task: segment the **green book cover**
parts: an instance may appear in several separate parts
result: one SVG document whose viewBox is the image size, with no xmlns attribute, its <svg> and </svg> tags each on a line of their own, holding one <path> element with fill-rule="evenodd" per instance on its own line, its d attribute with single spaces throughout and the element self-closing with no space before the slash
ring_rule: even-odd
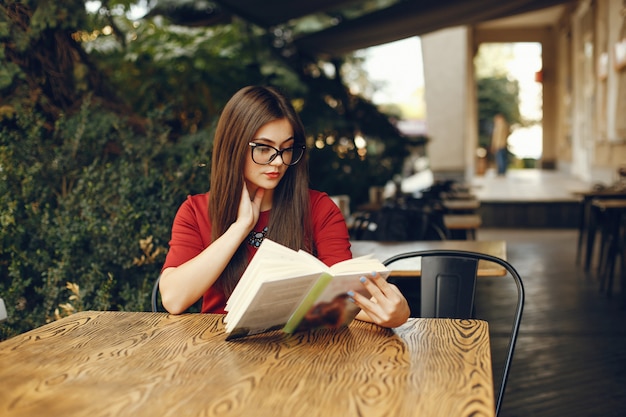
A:
<svg viewBox="0 0 626 417">
<path fill-rule="evenodd" d="M 322 273 L 317 281 L 292 315 L 282 330 L 285 332 L 291 334 L 295 332 L 305 315 L 313 306 L 316 300 L 319 298 L 333 278 L 329 273 Z"/>
</svg>

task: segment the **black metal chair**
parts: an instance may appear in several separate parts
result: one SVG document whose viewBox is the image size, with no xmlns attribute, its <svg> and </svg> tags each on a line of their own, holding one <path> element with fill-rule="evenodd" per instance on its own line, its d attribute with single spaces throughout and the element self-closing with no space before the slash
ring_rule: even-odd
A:
<svg viewBox="0 0 626 417">
<path fill-rule="evenodd" d="M 160 275 L 155 281 L 153 285 L 151 296 L 151 312 L 167 311 L 163 308 L 159 311 L 159 287 Z M 187 311 L 191 313 L 194 312 L 198 312 L 201 310 L 202 302 L 202 298 L 200 298 L 193 306 L 189 307 Z"/>
<path fill-rule="evenodd" d="M 160 276 L 158 276 L 154 284 L 152 289 L 151 300 L 151 304 L 152 312 L 158 312 L 158 306 L 159 286 Z"/>
<path fill-rule="evenodd" d="M 415 315 L 412 308 L 412 316 L 417 317 L 446 318 L 474 318 L 475 307 L 474 302 L 478 262 L 482 260 L 495 263 L 503 267 L 514 281 L 517 289 L 517 302 L 514 313 L 506 356 L 496 400 L 496 417 L 500 412 L 519 331 L 524 305 L 525 294 L 522 279 L 513 266 L 508 262 L 500 258 L 485 254 L 456 250 L 429 250 L 403 253 L 392 257 L 383 262 L 387 267 L 397 261 L 412 258 L 420 258 L 421 262 L 420 305 L 420 315 Z M 394 282 L 403 290 L 399 279 Z M 416 282 L 417 280 L 409 278 L 404 280 Z"/>
<path fill-rule="evenodd" d="M 7 319 L 8 316 L 4 300 L 1 297 L 0 299 L 0 322 Z"/>
</svg>

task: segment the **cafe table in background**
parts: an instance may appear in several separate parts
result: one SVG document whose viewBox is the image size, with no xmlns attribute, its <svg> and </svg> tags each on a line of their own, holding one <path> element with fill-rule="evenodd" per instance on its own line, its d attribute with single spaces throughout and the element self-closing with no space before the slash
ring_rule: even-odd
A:
<svg viewBox="0 0 626 417">
<path fill-rule="evenodd" d="M 354 240 L 350 242 L 353 257 L 368 255 L 371 254 L 382 262 L 396 255 L 407 252 L 442 249 L 451 250 L 462 250 L 486 254 L 506 260 L 506 242 L 501 240 L 491 241 L 445 240 L 439 241 L 407 241 L 397 242 Z M 421 263 L 419 258 L 394 262 L 391 277 L 413 277 L 421 275 Z M 479 261 L 477 275 L 481 277 L 494 276 L 504 276 L 507 272 L 499 265 L 485 261 Z"/>
<path fill-rule="evenodd" d="M 313 330 L 289 335 L 276 331 L 226 342 L 222 315 L 198 314 L 172 315 L 161 313 L 87 311 L 74 314 L 0 343 L 0 415 L 4 417 L 61 416 L 171 417 L 190 416 L 456 416 L 493 416 L 495 412 L 488 324 L 480 320 L 413 319 L 395 330 L 355 320 L 348 328 L 337 330 Z"/>
</svg>

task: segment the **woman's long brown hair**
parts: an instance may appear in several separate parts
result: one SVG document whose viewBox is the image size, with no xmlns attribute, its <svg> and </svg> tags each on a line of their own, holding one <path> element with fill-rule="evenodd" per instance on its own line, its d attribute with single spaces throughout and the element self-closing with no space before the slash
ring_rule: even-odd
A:
<svg viewBox="0 0 626 417">
<path fill-rule="evenodd" d="M 275 87 L 249 86 L 238 91 L 225 106 L 217 125 L 212 158 L 209 207 L 209 216 L 212 227 L 212 242 L 221 236 L 236 219 L 244 181 L 244 166 L 251 150 L 248 144 L 260 128 L 268 122 L 285 118 L 292 126 L 294 134 L 294 145 L 305 145 L 304 129 L 300 119 L 290 102 Z M 267 237 L 293 249 L 312 250 L 312 239 L 308 188 L 309 184 L 306 157 L 297 164 L 288 168 L 284 176 L 274 191 Z M 228 297 L 248 264 L 247 240 L 244 240 L 217 281 Z"/>
</svg>

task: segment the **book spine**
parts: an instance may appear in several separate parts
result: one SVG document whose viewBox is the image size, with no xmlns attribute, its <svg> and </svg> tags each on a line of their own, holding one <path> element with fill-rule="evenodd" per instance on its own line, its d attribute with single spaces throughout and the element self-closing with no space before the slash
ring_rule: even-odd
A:
<svg viewBox="0 0 626 417">
<path fill-rule="evenodd" d="M 294 333 L 307 312 L 308 312 L 332 280 L 333 276 L 328 273 L 322 273 L 321 275 L 303 300 L 296 309 L 283 328 L 283 332 L 290 334 Z"/>
</svg>

